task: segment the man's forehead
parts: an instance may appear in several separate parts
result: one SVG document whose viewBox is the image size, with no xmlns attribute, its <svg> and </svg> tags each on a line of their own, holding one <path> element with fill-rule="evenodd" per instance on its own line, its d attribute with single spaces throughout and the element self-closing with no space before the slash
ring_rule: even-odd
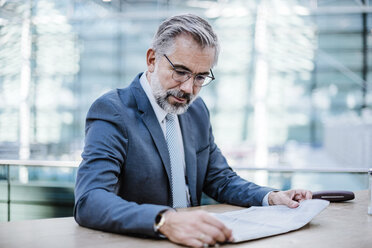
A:
<svg viewBox="0 0 372 248">
<path fill-rule="evenodd" d="M 215 48 L 211 47 L 206 47 L 202 48 L 196 41 L 189 37 L 182 36 L 178 37 L 169 56 L 175 66 L 178 65 L 186 66 L 189 70 L 196 66 L 203 71 L 209 71 L 213 65 L 215 53 Z"/>
<path fill-rule="evenodd" d="M 215 48 L 210 46 L 202 46 L 198 41 L 194 39 L 194 37 L 188 34 L 180 34 L 182 35 L 178 35 L 174 40 L 174 47 L 179 47 L 183 49 L 188 49 L 186 48 L 192 49 L 196 49 L 207 52 L 210 50 L 216 51 L 215 50 Z"/>
</svg>

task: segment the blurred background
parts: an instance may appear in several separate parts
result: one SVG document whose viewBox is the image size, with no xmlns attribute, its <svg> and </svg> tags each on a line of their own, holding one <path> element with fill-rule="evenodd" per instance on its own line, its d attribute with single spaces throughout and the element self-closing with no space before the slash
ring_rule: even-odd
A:
<svg viewBox="0 0 372 248">
<path fill-rule="evenodd" d="M 158 25 L 169 16 L 182 13 L 193 13 L 208 19 L 220 38 L 221 52 L 218 65 L 213 69 L 217 80 L 200 91 L 209 108 L 216 141 L 232 167 L 244 178 L 279 189 L 304 188 L 316 191 L 329 189 L 350 190 L 368 189 L 367 169 L 372 166 L 372 96 L 370 79 L 372 70 L 372 8 L 367 0 L 202 0 L 13 0 L 0 0 L 0 221 L 67 216 L 72 216 L 74 181 L 84 143 L 84 120 L 89 107 L 96 98 L 111 89 L 127 87 L 136 75 L 146 69 L 145 55 Z M 203 201 L 206 205 L 211 202 L 206 196 Z"/>
</svg>

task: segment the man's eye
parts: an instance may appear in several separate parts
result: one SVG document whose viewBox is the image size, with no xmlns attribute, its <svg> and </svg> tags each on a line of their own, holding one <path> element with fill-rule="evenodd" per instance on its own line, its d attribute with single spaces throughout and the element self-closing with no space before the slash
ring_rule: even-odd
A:
<svg viewBox="0 0 372 248">
<path fill-rule="evenodd" d="M 200 81 L 204 81 L 206 78 L 206 76 L 202 75 L 197 75 L 196 78 L 196 80 Z"/>
<path fill-rule="evenodd" d="M 188 72 L 187 71 L 175 70 L 175 72 L 176 72 L 178 76 L 184 76 L 188 74 Z"/>
</svg>

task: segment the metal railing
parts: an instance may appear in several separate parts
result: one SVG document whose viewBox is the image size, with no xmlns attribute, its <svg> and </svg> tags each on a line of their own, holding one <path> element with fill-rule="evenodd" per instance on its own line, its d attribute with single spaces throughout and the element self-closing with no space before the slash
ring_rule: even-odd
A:
<svg viewBox="0 0 372 248">
<path fill-rule="evenodd" d="M 44 167 L 42 166 L 51 167 L 78 167 L 80 162 L 81 161 L 59 161 L 31 160 L 0 160 L 0 166 L 9 165 L 16 165 L 27 166 L 31 166 Z"/>
<path fill-rule="evenodd" d="M 233 169 L 237 171 L 241 170 L 258 171 L 279 172 L 305 172 L 326 173 L 368 173 L 369 169 L 367 168 L 358 168 L 346 167 L 348 168 L 340 167 L 325 167 L 327 166 L 321 167 L 288 167 L 284 166 L 270 167 L 251 167 L 241 166 L 237 166 Z"/>
</svg>

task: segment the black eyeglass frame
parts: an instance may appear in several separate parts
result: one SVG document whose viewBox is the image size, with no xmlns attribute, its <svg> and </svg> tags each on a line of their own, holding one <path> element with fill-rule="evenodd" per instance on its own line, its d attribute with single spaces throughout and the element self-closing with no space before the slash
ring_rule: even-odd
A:
<svg viewBox="0 0 372 248">
<path fill-rule="evenodd" d="M 193 83 L 195 86 L 202 87 L 209 85 L 215 78 L 212 69 L 210 69 L 211 76 L 207 75 L 206 78 L 208 78 L 211 80 L 206 83 L 201 85 L 195 84 L 195 76 L 199 75 L 199 74 L 186 71 L 184 72 L 189 74 L 188 78 L 184 81 L 176 80 L 174 77 L 174 72 L 178 70 L 176 68 L 175 66 L 167 56 L 166 54 L 163 54 L 164 56 L 168 61 L 172 67 L 173 70 L 172 77 L 174 80 L 180 83 L 183 83 L 190 79 L 193 75 L 194 77 Z"/>
</svg>

